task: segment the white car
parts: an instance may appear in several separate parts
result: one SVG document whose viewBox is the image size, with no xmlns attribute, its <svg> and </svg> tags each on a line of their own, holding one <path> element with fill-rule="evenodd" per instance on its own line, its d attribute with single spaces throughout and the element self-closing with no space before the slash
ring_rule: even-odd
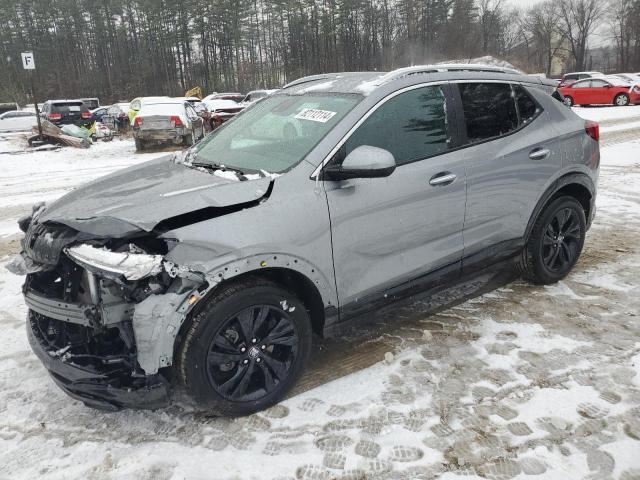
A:
<svg viewBox="0 0 640 480">
<path fill-rule="evenodd" d="M 144 103 L 136 115 L 132 126 L 137 150 L 144 150 L 148 145 L 169 141 L 177 145 L 193 145 L 204 136 L 204 122 L 189 102 L 184 100 L 167 98 L 158 100 L 153 103 Z"/>
<path fill-rule="evenodd" d="M 33 126 L 37 124 L 36 116 L 34 112 L 26 111 L 19 111 L 9 111 L 0 115 L 0 132 L 15 132 L 30 131 Z"/>
</svg>

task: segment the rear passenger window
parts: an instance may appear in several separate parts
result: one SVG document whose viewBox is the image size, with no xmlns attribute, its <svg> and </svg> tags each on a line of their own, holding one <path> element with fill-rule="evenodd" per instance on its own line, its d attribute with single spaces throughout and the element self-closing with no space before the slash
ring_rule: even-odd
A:
<svg viewBox="0 0 640 480">
<path fill-rule="evenodd" d="M 520 118 L 521 124 L 526 125 L 536 118 L 540 111 L 539 107 L 526 90 L 525 88 L 520 85 L 514 85 L 514 90 Z"/>
<path fill-rule="evenodd" d="M 381 106 L 368 118 L 362 124 L 345 143 L 342 154 L 346 157 L 349 153 L 359 146 L 366 145 L 386 149 L 394 155 L 397 165 L 401 165 L 436 155 L 449 149 L 445 95 L 440 86 L 432 86 L 419 88 L 400 94 L 386 102 Z"/>
<path fill-rule="evenodd" d="M 518 116 L 512 90 L 510 84 L 494 83 L 459 83 L 467 132 L 468 142 L 474 143 L 504 135 L 518 128 Z"/>
</svg>

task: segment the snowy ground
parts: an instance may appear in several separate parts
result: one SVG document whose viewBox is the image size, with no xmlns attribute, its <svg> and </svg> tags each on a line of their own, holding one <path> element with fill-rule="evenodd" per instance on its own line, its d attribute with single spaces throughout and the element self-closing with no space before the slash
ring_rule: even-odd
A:
<svg viewBox="0 0 640 480">
<path fill-rule="evenodd" d="M 430 299 L 419 298 L 375 316 L 376 325 L 358 329 L 349 338 L 319 343 L 310 372 L 295 395 L 268 411 L 241 419 L 215 418 L 194 410 L 184 399 L 159 412 L 128 411 L 111 414 L 93 411 L 66 396 L 53 384 L 29 348 L 24 333 L 25 308 L 20 295 L 21 280 L 0 268 L 0 479 L 104 479 L 428 479 L 542 479 L 637 480 L 640 476 L 640 265 L 640 107 L 625 109 L 576 109 L 580 115 L 603 118 L 603 155 L 597 217 L 579 264 L 566 280 L 552 287 L 535 287 L 491 272 L 468 280 Z M 35 200 L 54 198 L 80 183 L 119 167 L 147 159 L 152 155 L 134 155 L 132 141 L 116 141 L 84 151 L 66 149 L 52 153 L 0 156 L 0 257 L 18 249 L 13 221 Z M 13 148 L 10 142 L 0 140 L 0 152 Z"/>
</svg>

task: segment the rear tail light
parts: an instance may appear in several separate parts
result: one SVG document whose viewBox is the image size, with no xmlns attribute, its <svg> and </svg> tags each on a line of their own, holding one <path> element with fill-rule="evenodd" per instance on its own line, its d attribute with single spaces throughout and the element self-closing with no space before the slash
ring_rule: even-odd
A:
<svg viewBox="0 0 640 480">
<path fill-rule="evenodd" d="M 599 124 L 596 122 L 591 121 L 587 121 L 586 123 L 585 121 L 585 130 L 588 135 L 596 141 L 599 142 L 600 132 Z"/>
<path fill-rule="evenodd" d="M 62 114 L 58 113 L 49 113 L 47 116 L 49 120 L 58 120 L 62 118 Z"/>
<path fill-rule="evenodd" d="M 136 116 L 134 119 L 134 126 L 136 127 L 140 127 L 142 123 L 142 118 L 140 116 Z"/>
<path fill-rule="evenodd" d="M 179 116 L 171 116 L 170 119 L 171 122 L 173 127 L 179 126 L 183 126 L 183 123 Z"/>
<path fill-rule="evenodd" d="M 91 112 L 82 112 L 81 115 L 82 118 L 85 119 L 91 118 L 92 116 Z"/>
</svg>

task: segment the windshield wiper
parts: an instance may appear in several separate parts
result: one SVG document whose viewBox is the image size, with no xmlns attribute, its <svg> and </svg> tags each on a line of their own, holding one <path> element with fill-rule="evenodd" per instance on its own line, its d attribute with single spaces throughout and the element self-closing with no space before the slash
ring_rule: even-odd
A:
<svg viewBox="0 0 640 480">
<path fill-rule="evenodd" d="M 239 179 L 239 180 L 243 181 L 247 180 L 243 171 L 237 168 L 233 167 L 229 167 L 224 165 L 220 165 L 215 163 L 191 163 L 195 167 L 200 167 L 212 170 L 230 171 L 235 173 Z"/>
</svg>

